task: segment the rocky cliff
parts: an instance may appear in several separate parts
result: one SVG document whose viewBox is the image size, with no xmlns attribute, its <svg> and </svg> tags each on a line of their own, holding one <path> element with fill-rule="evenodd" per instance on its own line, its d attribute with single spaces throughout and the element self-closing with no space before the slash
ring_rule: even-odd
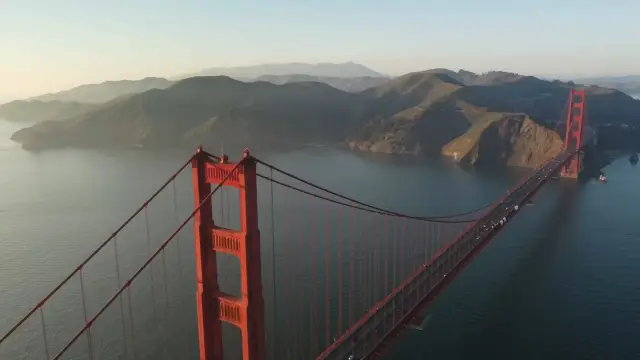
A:
<svg viewBox="0 0 640 360">
<path fill-rule="evenodd" d="M 476 165 L 504 165 L 530 167 L 536 167 L 543 164 L 561 152 L 563 148 L 563 142 L 558 133 L 537 124 L 524 114 L 505 114 L 481 127 L 473 127 L 465 134 L 446 144 L 443 148 L 443 154 L 451 157 L 460 162 Z"/>
</svg>

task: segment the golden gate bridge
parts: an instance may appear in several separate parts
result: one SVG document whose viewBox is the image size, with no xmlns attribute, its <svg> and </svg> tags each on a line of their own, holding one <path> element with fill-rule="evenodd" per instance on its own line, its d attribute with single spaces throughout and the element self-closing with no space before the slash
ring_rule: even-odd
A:
<svg viewBox="0 0 640 360">
<path fill-rule="evenodd" d="M 121 359 L 159 358 L 164 344 L 147 344 L 152 349 L 141 349 L 132 303 L 132 286 L 145 282 L 140 275 L 148 271 L 151 279 L 151 307 L 155 318 L 159 301 L 164 301 L 167 310 L 171 291 L 167 278 L 167 254 L 185 228 L 192 227 L 195 249 L 196 303 L 199 352 L 201 360 L 223 360 L 229 343 L 224 337 L 226 323 L 240 330 L 238 354 L 245 360 L 284 359 L 368 359 L 382 356 L 389 343 L 416 320 L 418 315 L 431 304 L 501 230 L 545 184 L 557 174 L 576 179 L 581 170 L 581 152 L 584 147 L 585 91 L 571 89 L 568 102 L 564 151 L 526 176 L 500 199 L 469 211 L 443 216 L 415 216 L 368 204 L 318 185 L 245 152 L 241 160 L 232 163 L 225 155 L 215 156 L 200 148 L 141 206 L 110 236 L 0 338 L 0 358 L 51 359 L 79 358 L 98 359 L 111 356 Z M 170 231 L 155 250 L 151 248 L 152 232 L 149 225 L 149 207 L 162 193 L 173 191 L 175 208 L 176 178 L 191 167 L 194 207 L 188 216 Z M 78 313 L 83 321 L 65 340 L 48 332 L 54 325 L 47 323 L 46 305 L 65 287 L 72 286 L 72 279 L 78 281 L 80 298 Z M 88 305 L 84 269 L 105 252 L 113 255 L 117 286 L 113 294 L 105 299 L 92 311 Z M 134 220 L 143 218 L 148 252 L 144 260 L 127 276 L 123 275 L 122 252 L 118 250 L 118 237 Z M 97 341 L 95 328 L 100 319 L 114 312 L 121 323 L 122 346 Z M 236 257 L 239 263 L 238 290 L 225 292 L 221 284 L 218 262 L 222 256 Z M 258 193 L 268 193 L 268 217 L 258 213 Z M 156 296 L 153 263 L 162 268 L 161 296 Z M 274 205 L 284 201 L 292 211 L 275 220 Z M 230 197 L 224 195 L 223 188 L 234 188 L 239 202 L 234 206 L 229 205 Z M 267 229 L 273 242 L 269 249 L 265 249 L 260 229 Z M 70 350 L 82 340 L 87 348 L 79 353 Z M 275 250 L 276 227 L 282 230 L 277 233 L 281 249 Z M 273 187 L 279 187 L 283 195 L 276 199 Z M 264 266 L 264 256 L 270 257 L 270 268 Z M 220 204 L 218 213 L 214 216 L 215 199 Z M 269 297 L 270 306 L 265 305 L 265 297 Z"/>
</svg>

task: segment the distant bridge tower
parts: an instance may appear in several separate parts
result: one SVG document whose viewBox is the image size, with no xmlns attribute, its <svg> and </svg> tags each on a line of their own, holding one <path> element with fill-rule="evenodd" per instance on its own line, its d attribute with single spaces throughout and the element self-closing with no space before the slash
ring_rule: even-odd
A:
<svg viewBox="0 0 640 360">
<path fill-rule="evenodd" d="M 195 255 L 197 279 L 197 303 L 200 355 L 200 360 L 223 360 L 222 337 L 222 321 L 232 324 L 241 329 L 242 339 L 242 354 L 244 360 L 265 360 L 265 328 L 264 301 L 262 295 L 260 244 L 260 236 L 258 227 L 257 186 L 256 163 L 249 158 L 244 160 L 237 168 L 235 164 L 228 163 L 224 155 L 219 163 L 214 163 L 203 150 L 199 147 L 192 163 L 195 206 L 204 203 L 194 219 Z M 224 185 L 239 189 L 240 207 L 240 230 L 220 228 L 213 223 L 212 200 L 209 195 L 212 188 L 211 184 L 221 184 L 224 180 Z M 241 294 L 239 298 L 221 292 L 219 288 L 216 252 L 228 253 L 239 258 L 241 275 Z M 245 158 L 250 155 L 245 151 Z"/>
<path fill-rule="evenodd" d="M 569 105 L 567 113 L 566 130 L 564 151 L 570 150 L 569 151 L 581 148 L 583 139 L 583 125 L 585 105 L 585 90 L 583 89 L 578 90 L 574 89 L 571 89 L 570 94 Z M 577 153 L 562 169 L 561 174 L 562 177 L 571 178 L 577 178 L 582 169 L 581 154 Z"/>
</svg>

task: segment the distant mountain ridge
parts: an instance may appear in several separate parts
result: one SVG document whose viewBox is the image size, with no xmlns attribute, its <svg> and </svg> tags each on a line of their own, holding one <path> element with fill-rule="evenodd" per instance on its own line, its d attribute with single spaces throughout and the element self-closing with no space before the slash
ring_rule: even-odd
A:
<svg viewBox="0 0 640 360">
<path fill-rule="evenodd" d="M 301 74 L 320 77 L 336 77 L 340 78 L 351 77 L 387 77 L 363 65 L 352 62 L 345 63 L 319 63 L 315 64 L 303 63 L 295 63 L 267 64 L 251 66 L 231 67 L 219 67 L 204 69 L 198 72 L 178 77 L 180 79 L 196 76 L 227 76 L 241 80 L 254 79 L 264 75 L 282 75 Z"/>
<path fill-rule="evenodd" d="M 615 89 L 626 93 L 630 95 L 640 96 L 640 75 L 629 75 L 627 76 L 611 76 L 587 78 L 583 78 L 574 80 L 576 83 L 588 85 L 595 85 Z"/>
<path fill-rule="evenodd" d="M 305 144 L 347 144 L 357 150 L 397 154 L 443 154 L 459 161 L 475 164 L 501 164 L 523 166 L 537 166 L 562 150 L 562 142 L 558 133 L 545 127 L 557 122 L 564 109 L 571 84 L 504 72 L 492 72 L 481 74 L 443 69 L 435 69 L 399 76 L 357 93 L 346 92 L 321 82 L 290 82 L 280 85 L 264 81 L 242 82 L 226 76 L 196 77 L 179 81 L 165 89 L 155 89 L 117 99 L 98 108 L 62 121 L 41 123 L 17 132 L 11 137 L 26 149 L 39 150 L 63 147 L 85 148 L 134 146 L 147 147 L 194 146 L 198 144 L 219 147 L 220 143 L 260 149 L 301 146 Z M 640 103 L 619 91 L 597 87 L 587 87 L 587 108 L 593 124 L 600 122 L 640 123 Z"/>
<path fill-rule="evenodd" d="M 105 103 L 122 96 L 139 93 L 153 89 L 163 89 L 168 87 L 174 83 L 164 78 L 149 77 L 138 80 L 129 80 L 107 81 L 97 84 L 90 84 L 82 85 L 60 92 L 42 95 L 27 99 L 46 102 L 51 101 L 76 102 L 85 103 Z"/>
<path fill-rule="evenodd" d="M 83 85 L 55 93 L 42 95 L 23 100 L 19 100 L 9 104 L 0 105 L 0 118 L 16 122 L 31 122 L 66 119 L 78 115 L 85 109 L 91 109 L 97 104 L 103 104 L 124 97 L 155 89 L 166 89 L 175 82 L 164 78 L 149 77 L 144 79 L 132 80 L 106 81 L 101 83 Z M 243 81 L 267 81 L 278 84 L 293 82 L 322 82 L 342 90 L 353 92 L 357 92 L 385 81 L 386 77 L 380 77 L 378 73 L 360 64 L 349 62 L 341 64 L 324 63 L 316 64 L 293 63 L 289 64 L 269 64 L 245 67 L 229 68 L 217 68 L 206 70 L 221 76 L 228 76 Z M 331 74 L 335 76 L 321 76 L 313 74 Z M 370 74 L 366 76 L 358 76 L 358 74 Z M 372 74 L 377 76 L 368 76 Z"/>
<path fill-rule="evenodd" d="M 266 81 L 278 85 L 296 82 L 317 82 L 324 83 L 341 90 L 351 92 L 359 92 L 364 90 L 381 84 L 386 82 L 390 79 L 386 77 L 372 77 L 368 76 L 358 77 L 350 77 L 346 78 L 342 77 L 324 77 L 302 74 L 291 74 L 289 75 L 262 75 L 255 79 L 255 81 Z"/>
</svg>

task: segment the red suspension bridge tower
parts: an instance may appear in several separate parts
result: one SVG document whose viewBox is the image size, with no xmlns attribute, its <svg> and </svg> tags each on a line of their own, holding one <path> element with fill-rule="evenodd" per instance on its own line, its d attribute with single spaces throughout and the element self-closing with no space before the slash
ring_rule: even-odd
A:
<svg viewBox="0 0 640 360">
<path fill-rule="evenodd" d="M 574 89 L 571 89 L 570 94 L 566 125 L 565 142 L 564 151 L 571 151 L 582 147 L 583 124 L 585 105 L 585 90 L 583 89 L 578 90 Z M 581 154 L 577 153 L 562 169 L 561 174 L 562 177 L 571 178 L 577 178 L 582 169 Z"/>
<path fill-rule="evenodd" d="M 204 203 L 194 218 L 194 229 L 196 254 L 198 327 L 199 328 L 200 360 L 223 360 L 222 335 L 221 322 L 225 322 L 235 325 L 241 330 L 243 360 L 264 360 L 266 355 L 265 344 L 265 325 L 264 304 L 262 293 L 260 247 L 260 234 L 258 228 L 257 184 L 256 165 L 246 150 L 244 159 L 238 164 L 229 164 L 225 156 L 216 164 L 200 147 L 192 162 L 195 205 Z M 210 194 L 212 184 L 234 187 L 239 190 L 240 206 L 240 230 L 220 228 L 214 224 Z M 240 261 L 241 296 L 237 298 L 219 290 L 216 252 L 227 253 L 238 257 Z"/>
</svg>

